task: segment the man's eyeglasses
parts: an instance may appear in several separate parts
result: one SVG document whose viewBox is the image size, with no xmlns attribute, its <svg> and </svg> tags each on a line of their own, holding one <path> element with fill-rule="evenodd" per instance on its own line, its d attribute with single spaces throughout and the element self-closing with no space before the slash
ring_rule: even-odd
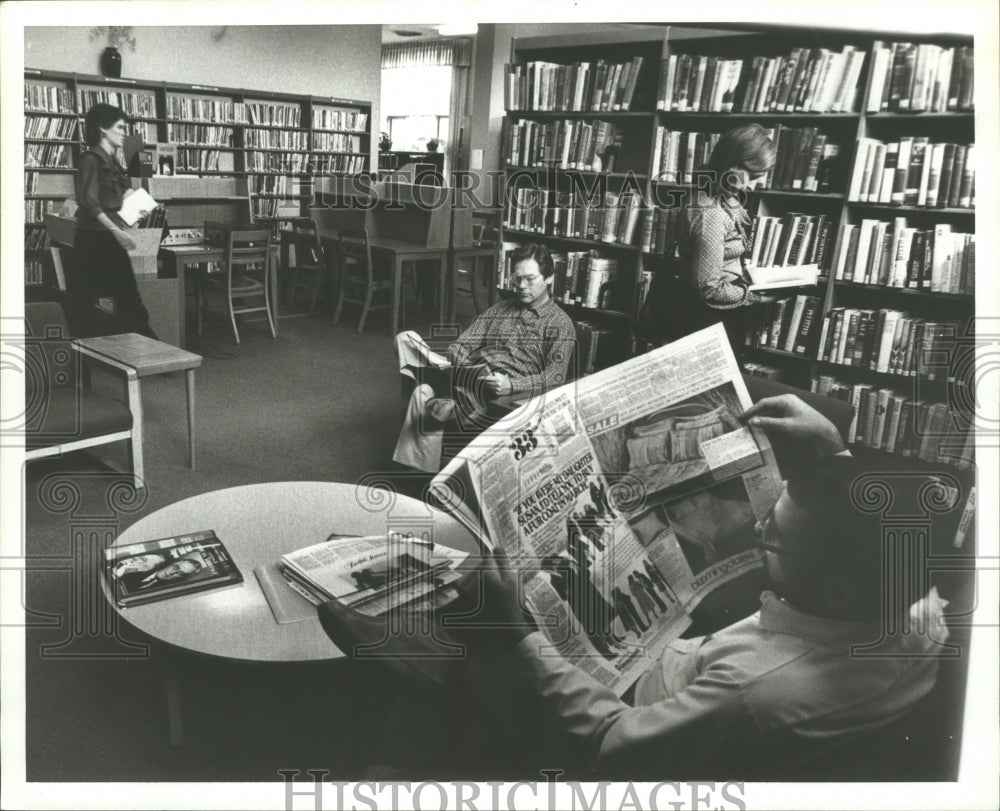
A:
<svg viewBox="0 0 1000 811">
<path fill-rule="evenodd" d="M 526 285 L 524 286 L 531 286 L 537 283 L 543 276 L 537 275 L 521 277 L 517 276 L 513 277 L 514 286 Z"/>
</svg>

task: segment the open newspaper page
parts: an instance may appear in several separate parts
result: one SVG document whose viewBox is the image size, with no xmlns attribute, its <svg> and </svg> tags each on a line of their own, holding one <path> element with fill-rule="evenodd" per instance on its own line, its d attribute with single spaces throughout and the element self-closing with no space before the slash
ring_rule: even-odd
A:
<svg viewBox="0 0 1000 811">
<path fill-rule="evenodd" d="M 618 693 L 622 693 L 674 637 L 690 624 L 689 612 L 713 587 L 761 564 L 754 546 L 754 525 L 771 507 L 782 486 L 771 450 L 763 433 L 742 426 L 737 418 L 751 403 L 722 327 L 717 326 L 533 399 L 480 435 L 435 480 L 433 492 L 474 528 L 479 524 L 491 546 L 503 548 L 525 580 L 525 599 L 557 651 Z"/>
<path fill-rule="evenodd" d="M 755 524 L 766 515 L 780 494 L 782 484 L 772 449 L 763 431 L 742 425 L 737 417 L 752 404 L 722 325 L 716 325 L 576 383 L 576 405 L 601 466 L 636 537 L 644 548 L 654 545 L 667 551 L 666 576 L 688 612 L 714 587 L 762 564 L 755 547 Z"/>
</svg>

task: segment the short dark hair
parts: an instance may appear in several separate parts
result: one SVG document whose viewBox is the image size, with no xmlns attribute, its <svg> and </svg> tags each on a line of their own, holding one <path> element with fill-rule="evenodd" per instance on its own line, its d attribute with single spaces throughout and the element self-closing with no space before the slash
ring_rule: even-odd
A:
<svg viewBox="0 0 1000 811">
<path fill-rule="evenodd" d="M 831 456 L 796 466 L 789 474 L 786 483 L 787 493 L 796 506 L 808 515 L 808 530 L 795 538 L 795 554 L 781 560 L 782 566 L 789 574 L 789 583 L 773 584 L 776 592 L 807 613 L 822 613 L 818 606 L 834 583 L 850 583 L 852 595 L 848 614 L 855 619 L 878 619 L 883 607 L 884 584 L 887 578 L 901 576 L 901 572 L 883 572 L 881 513 L 862 510 L 857 485 L 862 477 L 871 473 L 871 467 L 850 456 Z"/>
<path fill-rule="evenodd" d="M 130 122 L 127 114 L 119 107 L 104 103 L 96 103 L 86 113 L 84 126 L 86 143 L 92 147 L 99 145 L 101 137 L 101 130 L 109 128 L 119 121 Z"/>
<path fill-rule="evenodd" d="M 511 269 L 521 262 L 531 260 L 537 263 L 544 279 L 550 278 L 554 272 L 554 262 L 548 249 L 543 245 L 532 243 L 519 245 L 511 254 Z"/>
</svg>

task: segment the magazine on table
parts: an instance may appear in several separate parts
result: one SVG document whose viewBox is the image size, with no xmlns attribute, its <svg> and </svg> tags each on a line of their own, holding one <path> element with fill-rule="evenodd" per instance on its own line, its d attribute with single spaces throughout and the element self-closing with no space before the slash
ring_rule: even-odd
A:
<svg viewBox="0 0 1000 811">
<path fill-rule="evenodd" d="M 490 547 L 503 549 L 524 578 L 524 599 L 556 651 L 620 694 L 626 690 L 664 647 L 690 625 L 690 612 L 716 587 L 762 565 L 755 546 L 754 524 L 771 509 L 782 487 L 772 449 L 763 431 L 740 424 L 739 416 L 752 404 L 722 325 L 717 325 L 534 398 L 478 436 L 432 482 L 431 491 L 438 503 Z"/>
<path fill-rule="evenodd" d="M 243 577 L 223 543 L 211 529 L 177 536 L 121 546 L 105 548 L 106 576 L 118 606 L 125 607 L 166 599 L 242 582 Z"/>
</svg>

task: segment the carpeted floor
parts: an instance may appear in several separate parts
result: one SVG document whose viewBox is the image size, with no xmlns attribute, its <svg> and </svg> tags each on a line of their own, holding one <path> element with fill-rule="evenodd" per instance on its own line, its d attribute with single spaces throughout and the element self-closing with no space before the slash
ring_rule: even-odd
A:
<svg viewBox="0 0 1000 811">
<path fill-rule="evenodd" d="M 34 463 L 25 472 L 25 553 L 29 558 L 24 597 L 28 620 L 26 655 L 26 726 L 27 778 L 36 781 L 276 781 L 279 769 L 328 769 L 332 778 L 357 778 L 382 755 L 381 724 L 392 692 L 379 670 L 344 662 L 303 666 L 255 666 L 218 663 L 148 647 L 136 630 L 116 620 L 95 588 L 93 552 L 147 513 L 195 494 L 248 483 L 287 480 L 355 482 L 371 472 L 394 469 L 390 459 L 402 411 L 398 375 L 385 312 L 373 314 L 364 336 L 354 332 L 358 313 L 347 308 L 340 326 L 332 327 L 327 316 L 294 314 L 281 319 L 279 337 L 272 341 L 261 323 L 247 323 L 241 331 L 242 343 L 235 357 L 223 359 L 234 347 L 224 325 L 208 327 L 201 343 L 188 347 L 206 355 L 197 377 L 197 467 L 188 469 L 184 381 L 180 373 L 147 378 L 143 384 L 146 442 L 146 492 L 134 501 L 129 498 L 128 480 L 83 453 Z M 168 740 L 164 668 L 168 655 L 179 677 L 184 709 L 184 746 L 172 749 Z M 406 326 L 427 334 L 428 315 L 417 313 Z M 419 493 L 423 483 L 399 476 L 401 491 Z M 471 301 L 459 298 L 459 322 L 472 318 Z M 98 375 L 94 385 L 115 388 L 115 380 Z"/>
</svg>

